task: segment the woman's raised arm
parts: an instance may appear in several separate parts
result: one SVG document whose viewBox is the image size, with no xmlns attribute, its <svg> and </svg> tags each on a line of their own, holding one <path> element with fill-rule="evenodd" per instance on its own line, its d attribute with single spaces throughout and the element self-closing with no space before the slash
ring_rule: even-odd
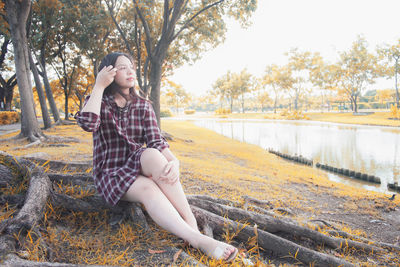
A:
<svg viewBox="0 0 400 267">
<path fill-rule="evenodd" d="M 88 100 L 85 105 L 81 111 L 81 113 L 88 112 L 95 113 L 93 114 L 100 115 L 101 102 L 104 91 L 106 87 L 110 85 L 113 81 L 116 74 L 116 69 L 111 65 L 104 68 L 98 73 L 94 87 L 90 96 Z"/>
</svg>

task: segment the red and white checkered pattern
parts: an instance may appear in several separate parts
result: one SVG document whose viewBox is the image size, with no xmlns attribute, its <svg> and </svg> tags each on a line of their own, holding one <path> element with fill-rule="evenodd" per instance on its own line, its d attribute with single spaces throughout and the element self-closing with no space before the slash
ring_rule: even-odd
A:
<svg viewBox="0 0 400 267">
<path fill-rule="evenodd" d="M 126 108 L 122 109 L 117 106 L 112 95 L 104 94 L 102 99 L 100 116 L 90 112 L 78 112 L 75 116 L 79 126 L 86 131 L 93 132 L 93 175 L 95 184 L 98 191 L 110 205 L 114 205 L 119 201 L 135 180 L 140 171 L 140 159 L 142 152 L 147 148 L 155 148 L 161 151 L 169 146 L 160 132 L 152 105 L 147 101 L 136 97 Z"/>
</svg>

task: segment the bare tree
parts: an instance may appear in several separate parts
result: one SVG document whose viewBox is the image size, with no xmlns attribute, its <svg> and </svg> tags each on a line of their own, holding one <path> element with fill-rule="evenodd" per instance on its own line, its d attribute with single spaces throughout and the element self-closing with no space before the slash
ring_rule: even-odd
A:
<svg viewBox="0 0 400 267">
<path fill-rule="evenodd" d="M 44 136 L 39 126 L 36 116 L 33 97 L 32 86 L 30 78 L 30 71 L 26 25 L 31 7 L 31 1 L 27 0 L 16 1 L 10 0 L 5 0 L 5 7 L 7 15 L 7 19 L 10 26 L 11 38 L 13 44 L 14 50 L 16 73 L 20 95 L 21 107 L 21 112 L 22 116 L 21 121 L 21 132 L 19 137 L 26 137 L 31 141 L 37 141 Z"/>
</svg>

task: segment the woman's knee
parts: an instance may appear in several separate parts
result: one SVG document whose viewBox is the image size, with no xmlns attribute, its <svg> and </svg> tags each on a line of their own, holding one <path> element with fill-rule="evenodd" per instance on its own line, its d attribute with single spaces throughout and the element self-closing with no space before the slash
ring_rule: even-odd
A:
<svg viewBox="0 0 400 267">
<path fill-rule="evenodd" d="M 162 171 L 167 163 L 167 161 L 165 157 L 156 149 L 152 148 L 147 148 L 147 149 L 143 151 L 140 160 L 142 171 L 143 174 L 147 176 L 152 176 L 153 180 L 155 178 L 158 178 L 154 176 L 159 176 Z"/>
<path fill-rule="evenodd" d="M 164 157 L 159 150 L 158 150 L 154 148 L 146 148 L 142 153 L 141 157 L 141 161 L 150 161 L 155 159 Z"/>
<path fill-rule="evenodd" d="M 132 184 L 124 196 L 123 199 L 124 200 L 143 203 L 144 201 L 145 200 L 150 199 L 156 196 L 161 192 L 158 186 L 152 179 L 142 176 L 138 176 L 134 183 Z"/>
</svg>

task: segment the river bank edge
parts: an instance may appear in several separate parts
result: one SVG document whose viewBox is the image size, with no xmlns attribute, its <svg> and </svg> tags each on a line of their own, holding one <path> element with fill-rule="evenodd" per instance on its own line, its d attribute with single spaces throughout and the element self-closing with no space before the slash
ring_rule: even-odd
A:
<svg viewBox="0 0 400 267">
<path fill-rule="evenodd" d="M 268 120 L 307 121 L 326 122 L 344 124 L 375 126 L 388 127 L 400 127 L 400 120 L 392 118 L 391 112 L 387 111 L 375 111 L 371 112 L 361 112 L 357 114 L 353 114 L 352 112 L 308 112 L 304 113 L 302 118 L 294 119 L 279 113 L 232 113 L 219 115 L 212 113 L 197 113 L 189 115 L 183 114 L 176 114 L 173 116 L 167 118 L 184 120 L 185 119 L 203 119 L 201 118 L 210 119 L 241 119 L 245 120 L 247 119 Z"/>
</svg>

